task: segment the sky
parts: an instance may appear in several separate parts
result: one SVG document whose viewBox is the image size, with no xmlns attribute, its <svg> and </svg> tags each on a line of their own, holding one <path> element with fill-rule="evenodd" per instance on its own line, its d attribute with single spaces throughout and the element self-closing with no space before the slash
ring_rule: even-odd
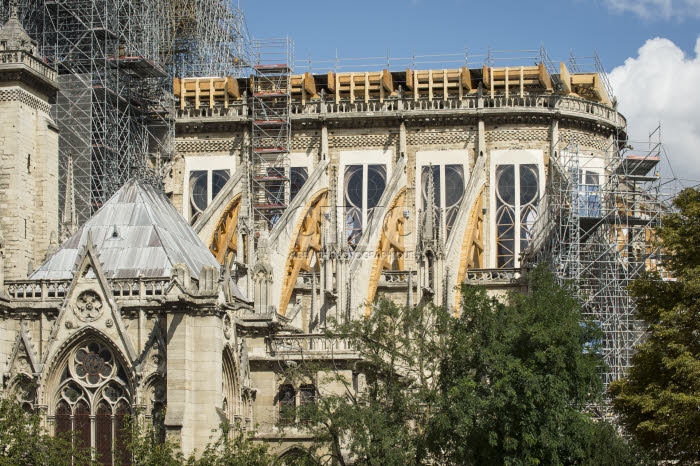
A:
<svg viewBox="0 0 700 466">
<path fill-rule="evenodd" d="M 379 69 L 389 63 L 395 68 L 414 61 L 418 68 L 438 68 L 463 65 L 466 59 L 471 67 L 481 66 L 490 50 L 498 65 L 505 66 L 525 57 L 530 58 L 543 46 L 552 62 L 567 61 L 572 53 L 584 69 L 593 67 L 592 55 L 597 54 L 610 80 L 621 111 L 627 119 L 632 144 L 638 152 L 646 148 L 649 135 L 660 123 L 664 153 L 668 159 L 661 162 L 662 176 L 679 178 L 681 185 L 692 186 L 700 181 L 700 0 L 563 0 L 532 2 L 513 1 L 421 0 L 355 0 L 348 2 L 333 0 L 240 0 L 250 35 L 257 39 L 286 36 L 294 40 L 295 71 L 313 70 L 321 73 L 333 68 L 349 70 L 364 64 Z"/>
</svg>

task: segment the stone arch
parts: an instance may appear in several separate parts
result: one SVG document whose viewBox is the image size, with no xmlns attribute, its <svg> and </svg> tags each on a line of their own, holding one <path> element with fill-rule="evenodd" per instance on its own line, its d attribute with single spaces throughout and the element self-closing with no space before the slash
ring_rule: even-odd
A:
<svg viewBox="0 0 700 466">
<path fill-rule="evenodd" d="M 69 353 L 82 341 L 90 339 L 99 340 L 108 345 L 110 350 L 114 352 L 118 361 L 126 372 L 131 393 L 135 393 L 136 387 L 133 379 L 132 364 L 127 356 L 112 340 L 109 336 L 100 330 L 91 326 L 87 326 L 80 329 L 63 342 L 47 359 L 43 365 L 50 370 L 43 370 L 43 375 L 38 384 L 40 390 L 39 395 L 42 401 L 46 404 L 51 402 L 50 398 L 51 394 L 56 388 L 56 381 L 60 376 L 58 368 L 62 366 L 69 356 Z"/>
<path fill-rule="evenodd" d="M 130 464 L 130 460 L 126 454 L 126 440 L 122 434 L 126 419 L 135 403 L 135 386 L 130 366 L 123 354 L 110 339 L 96 329 L 88 328 L 77 333 L 60 347 L 53 359 L 44 388 L 44 398 L 47 410 L 49 424 L 55 434 L 64 435 L 73 430 L 73 440 L 79 448 L 93 448 L 98 464 L 111 464 L 119 455 L 122 464 Z"/>
<path fill-rule="evenodd" d="M 225 344 L 222 357 L 223 372 L 222 385 L 222 409 L 226 415 L 228 422 L 242 422 L 245 417 L 243 400 L 241 394 L 241 374 L 238 361 L 231 346 Z"/>
<path fill-rule="evenodd" d="M 157 435 L 161 442 L 165 440 L 165 411 L 167 403 L 167 394 L 166 377 L 159 373 L 152 373 L 142 382 L 143 390 L 142 404 L 144 407 L 144 416 L 153 426 Z"/>
<path fill-rule="evenodd" d="M 11 379 L 8 385 L 8 391 L 12 396 L 22 407 L 27 413 L 35 413 L 37 409 L 37 384 L 35 380 L 27 374 L 23 373 L 19 373 Z"/>
<path fill-rule="evenodd" d="M 278 455 L 276 464 L 282 466 L 299 464 L 299 461 L 303 459 L 311 460 L 312 464 L 317 462 L 315 458 L 308 450 L 303 447 L 299 445 L 294 445 L 285 449 L 280 453 Z"/>
</svg>

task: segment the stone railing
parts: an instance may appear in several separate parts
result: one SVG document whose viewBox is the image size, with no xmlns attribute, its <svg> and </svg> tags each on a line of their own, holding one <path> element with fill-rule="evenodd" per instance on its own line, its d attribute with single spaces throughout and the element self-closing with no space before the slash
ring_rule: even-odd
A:
<svg viewBox="0 0 700 466">
<path fill-rule="evenodd" d="M 55 81 L 56 79 L 57 73 L 55 69 L 46 64 L 38 58 L 25 51 L 19 50 L 7 51 L 0 52 L 0 66 L 6 64 L 23 64 L 48 79 Z"/>
<path fill-rule="evenodd" d="M 5 282 L 5 293 L 14 300 L 42 300 L 64 298 L 73 280 L 13 280 Z M 152 296 L 163 296 L 171 283 L 169 279 L 118 279 L 109 281 L 113 295 L 118 298 L 131 297 L 146 298 Z"/>
<path fill-rule="evenodd" d="M 153 296 L 163 296 L 171 283 L 169 279 L 119 279 L 110 281 L 112 288 L 112 292 L 115 297 L 139 297 L 141 298 Z"/>
<path fill-rule="evenodd" d="M 50 299 L 64 298 L 71 283 L 71 280 L 43 280 L 39 281 L 33 280 L 14 280 L 5 282 L 5 291 L 10 298 L 17 300 L 37 300 L 42 301 Z"/>
<path fill-rule="evenodd" d="M 490 113 L 500 110 L 532 109 L 529 111 L 559 111 L 571 114 L 597 118 L 615 126 L 625 126 L 625 119 L 615 109 L 604 104 L 576 97 L 547 93 L 514 94 L 494 94 L 484 93 L 481 98 L 476 94 L 468 94 L 460 98 L 456 96 L 445 98 L 409 97 L 402 98 L 390 97 L 381 100 L 375 97 L 368 100 L 359 99 L 352 102 L 348 99 L 337 101 L 333 99 L 319 100 L 312 100 L 302 103 L 296 100 L 291 102 L 290 110 L 292 119 L 308 117 L 314 115 L 339 115 L 358 113 L 381 115 L 391 115 L 400 112 L 475 112 L 481 108 Z M 242 101 L 232 101 L 226 109 L 222 101 L 216 100 L 213 107 L 203 106 L 198 109 L 189 106 L 183 109 L 176 109 L 177 118 L 181 120 L 208 118 L 249 118 L 249 106 Z"/>
<path fill-rule="evenodd" d="M 346 353 L 353 353 L 354 349 L 351 343 L 346 340 L 331 337 L 321 334 L 294 334 L 292 335 L 277 335 L 270 337 L 268 341 L 269 347 L 269 351 L 271 355 L 300 355 L 306 353 L 315 357 L 322 356 L 326 356 L 331 357 L 335 354 Z"/>
<path fill-rule="evenodd" d="M 410 271 L 382 271 L 379 282 L 379 286 L 408 286 L 409 280 L 410 275 L 412 283 L 415 287 L 417 284 L 417 270 L 412 270 Z"/>
<path fill-rule="evenodd" d="M 229 103 L 228 107 L 224 106 L 223 102 L 219 101 L 216 101 L 213 107 L 202 105 L 198 110 L 192 106 L 185 107 L 184 109 L 176 108 L 176 118 L 182 120 L 208 118 L 248 118 L 248 106 L 240 101 L 236 101 Z"/>
<path fill-rule="evenodd" d="M 497 269 L 474 269 L 468 270 L 466 274 L 465 283 L 472 284 L 507 285 L 514 284 L 518 284 L 521 277 L 520 268 L 499 268 Z"/>
</svg>

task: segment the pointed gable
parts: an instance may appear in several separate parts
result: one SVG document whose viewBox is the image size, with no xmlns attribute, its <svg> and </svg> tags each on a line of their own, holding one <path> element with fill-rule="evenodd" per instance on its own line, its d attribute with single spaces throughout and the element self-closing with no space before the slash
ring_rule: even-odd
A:
<svg viewBox="0 0 700 466">
<path fill-rule="evenodd" d="M 194 278 L 198 278 L 203 266 L 219 267 L 218 262 L 167 198 L 152 187 L 135 180 L 130 180 L 106 203 L 38 269 L 30 275 L 30 279 L 71 279 L 78 266 L 77 262 L 90 236 L 106 278 L 169 277 L 173 265 L 180 263 L 186 264 Z"/>
</svg>

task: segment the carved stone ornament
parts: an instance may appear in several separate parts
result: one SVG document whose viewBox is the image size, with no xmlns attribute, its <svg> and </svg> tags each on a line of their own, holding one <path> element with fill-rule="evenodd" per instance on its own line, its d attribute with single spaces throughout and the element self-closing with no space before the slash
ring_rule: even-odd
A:
<svg viewBox="0 0 700 466">
<path fill-rule="evenodd" d="M 223 332 L 226 339 L 230 339 L 232 335 L 232 328 L 230 316 L 226 315 L 223 320 Z"/>
<path fill-rule="evenodd" d="M 78 296 L 74 310 L 76 317 L 82 321 L 87 322 L 92 322 L 98 319 L 103 314 L 103 305 L 102 300 L 98 294 L 93 291 L 89 290 L 83 292 Z"/>
</svg>

